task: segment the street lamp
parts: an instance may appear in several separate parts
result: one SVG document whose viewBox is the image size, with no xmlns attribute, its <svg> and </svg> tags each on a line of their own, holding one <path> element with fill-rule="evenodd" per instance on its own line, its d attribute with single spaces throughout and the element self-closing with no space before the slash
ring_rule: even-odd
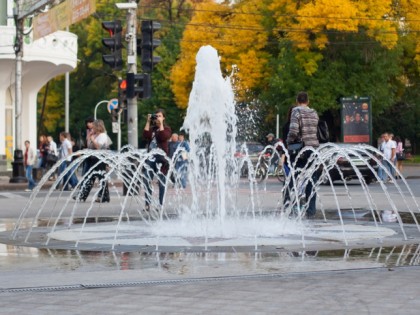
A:
<svg viewBox="0 0 420 315">
<path fill-rule="evenodd" d="M 15 84 L 15 141 L 14 160 L 12 163 L 13 172 L 9 183 L 22 183 L 27 181 L 25 175 L 23 150 L 21 150 L 22 144 L 22 117 L 21 119 L 22 111 L 22 74 L 23 42 L 23 18 L 19 18 L 20 9 L 20 2 L 16 1 L 16 6 L 14 16 L 16 31 L 16 35 L 14 47 L 16 59 Z"/>
</svg>

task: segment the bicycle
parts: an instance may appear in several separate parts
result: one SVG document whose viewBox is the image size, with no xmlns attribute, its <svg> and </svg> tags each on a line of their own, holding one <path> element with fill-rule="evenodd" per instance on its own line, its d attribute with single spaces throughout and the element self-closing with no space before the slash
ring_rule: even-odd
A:
<svg viewBox="0 0 420 315">
<path fill-rule="evenodd" d="M 276 163 L 274 170 L 272 171 L 274 172 L 270 172 L 270 167 L 272 163 L 273 157 L 272 159 L 271 154 L 265 154 L 260 157 L 260 158 L 256 166 L 255 173 L 255 178 L 260 182 L 264 180 L 267 180 L 268 177 L 275 177 L 282 183 L 284 183 L 285 179 L 285 174 L 281 160 L 280 158 L 278 163 L 275 161 L 273 162 Z"/>
</svg>

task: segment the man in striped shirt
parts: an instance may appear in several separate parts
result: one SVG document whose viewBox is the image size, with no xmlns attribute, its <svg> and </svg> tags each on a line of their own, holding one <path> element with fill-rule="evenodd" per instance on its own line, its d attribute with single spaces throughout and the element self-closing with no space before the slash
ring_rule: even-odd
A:
<svg viewBox="0 0 420 315">
<path fill-rule="evenodd" d="M 309 147 L 316 148 L 320 145 L 317 136 L 317 129 L 319 117 L 316 111 L 309 107 L 309 100 L 307 92 L 300 92 L 297 96 L 297 106 L 293 108 L 291 116 L 289 132 L 287 136 L 287 144 L 298 142 L 300 140 L 304 143 L 304 147 Z M 305 178 L 309 177 L 306 183 L 305 192 L 306 201 L 309 200 L 306 212 L 307 217 L 309 218 L 314 216 L 316 212 L 316 194 L 312 192 L 314 184 L 319 179 L 319 170 L 315 170 L 310 167 L 312 163 L 310 158 L 313 153 L 313 150 L 307 150 L 301 154 L 295 164 L 296 156 L 291 156 L 291 165 L 295 167 L 294 178 L 295 180 L 300 172 L 308 172 L 307 176 L 304 175 Z M 290 202 L 290 193 L 294 187 L 294 180 L 291 179 L 285 195 L 285 204 Z M 299 196 L 297 196 L 298 192 L 294 192 L 298 201 Z M 300 191 L 299 187 L 296 188 Z"/>
</svg>

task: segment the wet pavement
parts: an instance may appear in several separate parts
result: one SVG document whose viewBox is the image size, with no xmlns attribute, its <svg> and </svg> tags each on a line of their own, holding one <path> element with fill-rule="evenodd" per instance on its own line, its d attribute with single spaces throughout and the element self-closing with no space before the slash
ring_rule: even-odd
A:
<svg viewBox="0 0 420 315">
<path fill-rule="evenodd" d="M 332 248 L 318 251 L 236 252 L 143 252 L 82 251 L 69 248 L 63 249 L 46 249 L 0 244 L 0 314 L 126 314 L 130 312 L 141 314 L 256 314 L 281 313 L 300 314 L 305 313 L 322 314 L 418 314 L 420 285 L 417 280 L 420 275 L 420 248 L 417 242 L 405 242 L 400 240 L 398 244 L 383 246 L 379 241 L 373 248 Z M 0 230 L 10 230 L 31 194 L 5 188 L 7 184 L 0 180 Z M 411 184 L 417 185 L 420 167 L 405 168 Z M 277 199 L 278 187 L 269 185 L 265 197 L 268 202 L 275 203 Z M 39 196 L 41 202 L 45 194 Z M 325 207 L 333 207 L 333 203 Z"/>
</svg>

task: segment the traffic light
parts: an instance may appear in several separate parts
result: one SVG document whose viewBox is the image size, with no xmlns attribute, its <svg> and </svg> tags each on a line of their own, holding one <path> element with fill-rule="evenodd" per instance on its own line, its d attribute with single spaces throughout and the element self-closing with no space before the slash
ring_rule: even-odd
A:
<svg viewBox="0 0 420 315">
<path fill-rule="evenodd" d="M 154 56 L 153 50 L 161 44 L 161 41 L 153 38 L 154 32 L 159 30 L 161 27 L 160 23 L 152 21 L 141 21 L 141 30 L 142 36 L 140 45 L 141 47 L 141 59 L 142 71 L 145 73 L 152 73 L 154 65 L 161 61 L 161 56 Z"/>
<path fill-rule="evenodd" d="M 120 108 L 124 109 L 125 108 L 127 107 L 127 80 L 119 79 L 118 82 L 118 101 Z"/>
<path fill-rule="evenodd" d="M 143 99 L 147 99 L 151 97 L 151 88 L 152 90 L 151 83 L 151 79 L 150 74 L 142 73 L 141 74 L 127 73 L 127 98 L 132 98 L 136 95 Z"/>
<path fill-rule="evenodd" d="M 121 48 L 123 47 L 122 42 L 122 26 L 120 20 L 115 20 L 113 21 L 106 21 L 102 22 L 102 27 L 109 32 L 111 38 L 103 38 L 102 41 L 103 45 L 111 50 L 111 54 L 103 54 L 102 58 L 104 63 L 108 65 L 115 70 L 121 70 L 123 64 Z"/>
</svg>

